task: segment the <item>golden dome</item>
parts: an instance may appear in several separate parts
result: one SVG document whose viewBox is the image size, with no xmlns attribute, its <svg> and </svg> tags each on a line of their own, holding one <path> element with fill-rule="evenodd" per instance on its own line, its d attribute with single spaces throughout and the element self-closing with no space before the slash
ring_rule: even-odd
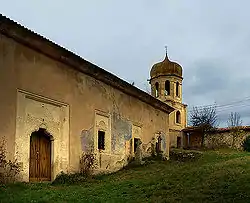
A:
<svg viewBox="0 0 250 203">
<path fill-rule="evenodd" d="M 161 62 L 154 64 L 150 72 L 151 79 L 159 76 L 170 75 L 176 76 L 178 77 L 182 77 L 182 68 L 178 63 L 170 61 L 167 55 L 167 53 L 165 59 Z"/>
</svg>

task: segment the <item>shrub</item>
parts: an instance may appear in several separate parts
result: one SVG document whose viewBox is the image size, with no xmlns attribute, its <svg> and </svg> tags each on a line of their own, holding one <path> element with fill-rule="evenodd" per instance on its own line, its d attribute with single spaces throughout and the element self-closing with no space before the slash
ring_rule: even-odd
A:
<svg viewBox="0 0 250 203">
<path fill-rule="evenodd" d="M 93 175 L 94 169 L 95 169 L 97 165 L 96 163 L 96 159 L 95 155 L 91 152 L 87 152 L 89 153 L 83 153 L 80 158 L 80 164 L 79 162 L 80 167 L 79 168 L 79 172 L 75 173 L 69 173 L 69 174 L 62 172 L 56 176 L 56 177 L 52 184 L 79 184 L 86 181 L 87 180 Z"/>
<path fill-rule="evenodd" d="M 95 154 L 91 153 L 93 152 L 89 152 L 87 153 L 83 153 L 80 159 L 80 173 L 87 176 L 91 176 L 93 174 L 94 168 L 95 170 L 97 166 L 97 162 Z"/>
<path fill-rule="evenodd" d="M 5 143 L 3 139 L 2 142 L 0 144 L 0 184 L 4 184 L 14 182 L 17 180 L 17 177 L 21 170 L 21 168 L 16 159 L 14 161 L 8 160 L 7 162 L 6 155 Z"/>
<path fill-rule="evenodd" d="M 245 151 L 250 152 L 250 136 L 247 136 L 244 141 L 243 140 L 242 146 L 244 150 Z"/>
<path fill-rule="evenodd" d="M 67 174 L 63 172 L 62 171 L 59 175 L 58 174 L 52 184 L 54 185 L 61 184 L 81 184 L 81 183 L 86 181 L 87 180 L 87 176 L 80 173 L 77 173 Z"/>
<path fill-rule="evenodd" d="M 178 151 L 172 150 L 174 151 L 170 151 L 170 161 L 171 159 L 173 160 L 183 162 L 189 161 L 193 161 L 197 160 L 202 157 L 202 153 L 197 151 Z"/>
</svg>

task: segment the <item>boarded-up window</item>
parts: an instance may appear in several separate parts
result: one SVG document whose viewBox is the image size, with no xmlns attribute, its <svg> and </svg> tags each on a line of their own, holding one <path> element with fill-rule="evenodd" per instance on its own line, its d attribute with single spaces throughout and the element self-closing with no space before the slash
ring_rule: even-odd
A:
<svg viewBox="0 0 250 203">
<path fill-rule="evenodd" d="M 105 148 L 105 132 L 101 131 L 98 131 L 98 149 L 100 150 L 104 150 Z"/>
</svg>

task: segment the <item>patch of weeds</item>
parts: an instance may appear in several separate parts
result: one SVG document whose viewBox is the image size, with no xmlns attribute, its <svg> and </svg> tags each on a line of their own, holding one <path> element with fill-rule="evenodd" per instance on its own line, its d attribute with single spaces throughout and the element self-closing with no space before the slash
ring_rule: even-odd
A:
<svg viewBox="0 0 250 203">
<path fill-rule="evenodd" d="M 97 180 L 101 180 L 101 181 L 106 179 L 111 176 L 119 172 L 118 170 L 117 172 L 111 173 L 99 173 L 93 176 L 93 179 Z"/>
<path fill-rule="evenodd" d="M 67 174 L 63 172 L 62 172 L 58 175 L 57 175 L 55 179 L 52 183 L 52 185 L 58 185 L 65 184 L 69 185 L 74 184 L 82 184 L 80 183 L 86 182 L 87 179 L 89 179 L 87 175 L 81 173 L 77 173 Z"/>
<path fill-rule="evenodd" d="M 6 155 L 5 141 L 4 138 L 0 144 L 0 185 L 3 184 L 13 183 L 13 182 L 17 181 L 19 173 L 20 173 L 21 169 L 21 167 L 16 159 L 12 161 L 13 160 L 7 160 Z"/>
<path fill-rule="evenodd" d="M 194 161 L 195 161 L 199 160 L 202 156 L 203 154 L 201 152 L 197 151 L 192 151 L 180 150 L 182 151 L 178 150 L 172 150 L 172 152 L 171 150 L 169 154 L 170 156 L 170 160 L 173 160 L 181 162 Z"/>
<path fill-rule="evenodd" d="M 79 172 L 75 173 L 69 173 L 69 174 L 62 172 L 58 175 L 57 175 L 55 180 L 53 181 L 52 185 L 66 184 L 70 185 L 71 184 L 80 184 L 84 182 L 86 182 L 86 180 L 90 180 L 93 176 L 93 172 L 97 165 L 96 164 L 96 155 L 91 152 L 84 152 L 81 156 L 79 162 L 79 168 L 80 168 Z"/>
</svg>

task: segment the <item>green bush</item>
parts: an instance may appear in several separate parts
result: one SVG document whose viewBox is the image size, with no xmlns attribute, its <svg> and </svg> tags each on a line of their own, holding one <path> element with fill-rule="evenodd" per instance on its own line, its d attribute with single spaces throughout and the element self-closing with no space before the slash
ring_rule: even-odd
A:
<svg viewBox="0 0 250 203">
<path fill-rule="evenodd" d="M 55 185 L 65 184 L 69 185 L 74 184 L 79 184 L 86 181 L 87 179 L 87 175 L 85 175 L 81 173 L 67 174 L 63 172 L 62 171 L 59 175 L 58 174 L 52 184 Z"/>
<path fill-rule="evenodd" d="M 243 140 L 242 146 L 244 150 L 245 151 L 250 152 L 250 136 L 247 136 L 244 141 Z"/>
<path fill-rule="evenodd" d="M 5 143 L 4 138 L 0 144 L 0 184 L 4 184 L 9 183 L 16 182 L 18 178 L 18 176 L 21 170 L 21 168 L 17 161 L 17 159 L 11 160 L 7 160 L 6 155 Z"/>
<path fill-rule="evenodd" d="M 170 154 L 170 160 L 173 160 L 181 162 L 192 161 L 194 161 L 200 159 L 202 157 L 202 153 L 197 151 L 179 151 L 171 150 L 169 156 Z"/>
<path fill-rule="evenodd" d="M 88 181 L 90 177 L 92 177 L 94 169 L 97 167 L 96 162 L 95 154 L 91 153 L 93 152 L 89 152 L 87 153 L 83 153 L 80 158 L 79 165 L 79 172 L 75 173 L 66 173 L 62 172 L 58 175 L 56 177 L 52 184 L 79 184 L 86 181 L 88 178 Z"/>
</svg>

